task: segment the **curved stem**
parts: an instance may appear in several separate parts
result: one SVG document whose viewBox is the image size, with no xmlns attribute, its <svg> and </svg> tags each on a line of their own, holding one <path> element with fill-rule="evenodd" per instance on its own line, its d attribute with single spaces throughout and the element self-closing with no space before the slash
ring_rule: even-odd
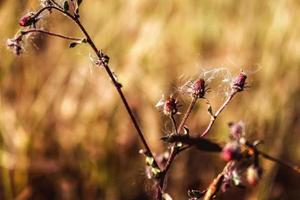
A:
<svg viewBox="0 0 300 200">
<path fill-rule="evenodd" d="M 63 14 L 76 23 L 86 38 L 88 43 L 91 47 L 97 56 L 99 60 L 101 65 L 103 66 L 114 85 L 120 97 L 122 102 L 126 109 L 127 113 L 128 113 L 133 124 L 138 134 L 143 145 L 146 150 L 146 152 L 149 156 L 153 157 L 154 161 L 153 165 L 159 168 L 159 167 L 148 144 L 147 143 L 143 133 L 140 128 L 136 119 L 123 92 L 121 88 L 121 85 L 116 79 L 108 64 L 101 59 L 103 59 L 103 55 L 102 54 L 98 49 L 85 28 L 80 21 L 79 18 L 74 16 L 69 13 L 64 11 L 60 6 L 47 6 L 45 7 L 44 7 L 35 14 L 35 17 L 37 17 L 44 11 L 53 9 Z"/>
<path fill-rule="evenodd" d="M 44 34 L 55 37 L 61 38 L 67 40 L 78 41 L 78 42 L 82 40 L 83 39 L 72 37 L 71 37 L 59 34 L 44 30 L 40 29 L 29 29 L 27 30 L 22 30 L 20 36 L 18 37 L 21 37 L 28 34 L 33 33 L 35 32 Z"/>
<path fill-rule="evenodd" d="M 52 3 L 58 7 L 62 9 L 64 8 L 58 4 L 55 0 L 50 0 L 51 2 Z"/>
<path fill-rule="evenodd" d="M 132 122 L 138 134 L 143 145 L 146 150 L 146 153 L 154 159 L 154 166 L 159 168 L 159 167 L 148 144 L 147 143 L 143 133 L 140 128 L 136 119 L 123 92 L 121 88 L 121 85 L 116 79 L 108 64 L 107 63 L 102 61 L 102 57 L 103 57 L 88 33 L 85 28 L 81 23 L 79 19 L 78 18 L 72 17 L 72 18 L 81 30 L 85 36 L 87 40 L 87 42 L 91 47 L 94 51 L 98 58 L 101 64 L 104 68 L 108 75 L 112 81 L 114 86 L 118 93 L 124 106 L 125 106 L 126 110 L 129 115 Z"/>
<path fill-rule="evenodd" d="M 35 13 L 33 17 L 37 18 L 40 14 L 47 10 L 52 10 L 52 9 L 57 11 L 68 17 L 70 19 L 74 21 L 76 20 L 76 17 L 75 17 L 69 13 L 64 11 L 59 5 L 55 6 L 51 5 L 53 6 L 46 6 L 40 9 L 40 10 Z"/>
</svg>

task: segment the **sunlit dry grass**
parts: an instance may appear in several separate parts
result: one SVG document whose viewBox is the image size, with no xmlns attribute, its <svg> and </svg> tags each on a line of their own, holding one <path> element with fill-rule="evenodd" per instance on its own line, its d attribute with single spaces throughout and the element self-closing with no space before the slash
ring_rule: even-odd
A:
<svg viewBox="0 0 300 200">
<path fill-rule="evenodd" d="M 221 142 L 227 139 L 227 122 L 241 120 L 245 121 L 249 138 L 257 137 L 264 140 L 263 149 L 271 154 L 291 162 L 300 163 L 299 109 L 300 39 L 300 5 L 297 0 L 277 1 L 246 1 L 190 0 L 186 1 L 174 0 L 156 1 L 136 0 L 124 1 L 84 0 L 81 17 L 99 47 L 111 57 L 111 66 L 118 76 L 131 105 L 134 109 L 151 147 L 157 152 L 162 152 L 164 147 L 158 139 L 171 127 L 154 106 L 163 93 L 170 94 L 190 78 L 213 68 L 226 68 L 233 74 L 243 69 L 248 73 L 250 88 L 235 99 L 221 116 L 209 137 L 213 138 Z M 1 199 L 86 199 L 147 199 L 145 193 L 150 190 L 143 168 L 144 164 L 143 158 L 137 152 L 140 146 L 137 136 L 117 95 L 103 70 L 92 65 L 89 55 L 92 51 L 83 45 L 75 49 L 68 49 L 66 41 L 40 36 L 33 39 L 33 44 L 28 44 L 24 56 L 16 57 L 5 48 L 6 39 L 13 36 L 18 28 L 17 24 L 19 17 L 38 6 L 38 0 L 1 0 L 0 4 L 1 50 L 0 58 L 1 102 L 0 130 L 1 134 L 0 147 L 1 170 L 0 193 Z M 215 156 L 190 151 L 183 154 L 176 160 L 169 179 L 168 190 L 176 199 L 186 199 L 187 188 L 205 188 L 224 164 Z M 263 181 L 256 189 L 234 190 L 221 198 L 228 199 L 238 194 L 241 199 L 300 199 L 299 176 L 286 169 L 272 164 L 267 161 L 263 163 L 265 170 Z M 43 24 L 47 29 L 78 37 L 79 31 L 60 15 L 50 16 Z M 187 124 L 194 132 L 203 130 L 209 119 L 204 102 L 201 102 Z M 219 87 L 218 92 L 211 92 L 209 96 L 216 108 L 224 98 L 222 91 Z M 186 104 L 189 99 L 182 99 Z"/>
</svg>

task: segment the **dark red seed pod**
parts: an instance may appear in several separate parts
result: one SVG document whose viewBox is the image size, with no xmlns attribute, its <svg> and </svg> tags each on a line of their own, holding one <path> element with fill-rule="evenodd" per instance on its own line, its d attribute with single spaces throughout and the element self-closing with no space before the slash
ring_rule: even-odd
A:
<svg viewBox="0 0 300 200">
<path fill-rule="evenodd" d="M 20 18 L 19 23 L 20 26 L 25 27 L 32 25 L 34 22 L 35 21 L 32 14 L 30 13 L 28 14 L 27 14 Z"/>
<path fill-rule="evenodd" d="M 247 77 L 247 75 L 243 72 L 242 72 L 234 79 L 233 84 L 233 89 L 234 89 L 240 92 L 241 91 L 245 90 L 244 89 Z"/>
<path fill-rule="evenodd" d="M 175 98 L 171 97 L 167 99 L 166 98 L 163 109 L 164 114 L 168 115 L 171 114 L 172 114 L 172 115 L 177 113 L 178 112 L 178 108 L 177 101 Z"/>
<path fill-rule="evenodd" d="M 199 98 L 203 98 L 205 94 L 205 89 L 206 85 L 205 84 L 205 80 L 202 78 L 197 79 L 195 82 L 194 82 L 192 86 L 193 94 L 194 95 Z"/>
<path fill-rule="evenodd" d="M 178 110 L 177 111 L 177 106 L 176 99 L 175 99 L 171 97 L 167 99 L 164 106 L 164 112 L 166 115 L 171 114 L 176 114 Z"/>
</svg>

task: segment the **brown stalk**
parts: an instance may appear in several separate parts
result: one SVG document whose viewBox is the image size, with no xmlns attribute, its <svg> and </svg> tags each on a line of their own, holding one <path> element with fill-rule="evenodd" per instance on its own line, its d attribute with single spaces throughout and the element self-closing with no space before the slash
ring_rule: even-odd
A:
<svg viewBox="0 0 300 200">
<path fill-rule="evenodd" d="M 56 37 L 67 40 L 75 41 L 79 42 L 83 39 L 72 37 L 67 36 L 55 33 L 45 30 L 41 29 L 29 29 L 27 30 L 22 30 L 20 35 L 16 38 L 19 38 L 25 35 L 32 33 L 40 33 L 51 36 Z"/>
<path fill-rule="evenodd" d="M 36 13 L 34 17 L 37 17 L 44 11 L 53 9 L 63 14 L 76 23 L 76 24 L 80 29 L 86 38 L 87 42 L 89 45 L 93 50 L 97 56 L 100 62 L 99 62 L 103 67 L 111 80 L 120 98 L 136 130 L 143 145 L 146 150 L 146 154 L 149 156 L 154 158 L 154 162 L 153 165 L 158 168 L 160 168 L 159 167 L 148 144 L 147 143 L 143 133 L 141 130 L 137 121 L 121 88 L 121 84 L 117 81 L 107 62 L 103 62 L 103 55 L 96 46 L 94 42 L 91 38 L 85 27 L 82 24 L 79 18 L 63 10 L 61 6 L 60 6 L 54 1 L 50 1 L 56 5 L 54 6 L 47 6 L 42 8 L 38 11 Z M 58 37 L 69 40 L 71 39 L 75 39 L 77 42 L 77 38 L 72 38 L 67 36 L 60 35 L 55 33 L 45 32 L 38 29 L 36 29 L 36 32 L 38 32 Z M 33 28 L 29 31 L 33 32 Z"/>
</svg>

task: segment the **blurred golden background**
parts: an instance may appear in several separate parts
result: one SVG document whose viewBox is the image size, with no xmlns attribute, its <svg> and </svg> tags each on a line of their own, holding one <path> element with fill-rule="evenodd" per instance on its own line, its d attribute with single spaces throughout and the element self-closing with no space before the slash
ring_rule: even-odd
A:
<svg viewBox="0 0 300 200">
<path fill-rule="evenodd" d="M 183 0 L 132 0 L 126 1 L 84 0 L 81 9 L 81 19 L 99 47 L 110 56 L 112 68 L 118 76 L 127 97 L 153 150 L 161 154 L 167 147 L 158 139 L 170 130 L 170 123 L 154 107 L 163 94 L 171 94 L 186 81 L 208 70 L 225 68 L 234 75 L 243 69 L 248 73 L 250 88 L 236 97 L 217 121 L 209 137 L 224 143 L 228 137 L 227 122 L 242 120 L 246 123 L 248 138 L 264 140 L 263 150 L 286 161 L 300 164 L 300 125 L 299 116 L 300 86 L 299 82 L 300 66 L 300 3 L 296 0 L 259 1 Z M 26 46 L 26 51 L 20 58 L 14 55 L 5 47 L 6 39 L 13 37 L 18 29 L 18 19 L 29 11 L 35 10 L 41 3 L 37 0 L 0 0 L 1 53 L 0 58 L 1 101 L 0 114 L 0 199 L 97 199 L 118 200 L 151 199 L 147 194 L 151 189 L 151 182 L 147 180 L 144 170 L 144 157 L 138 154 L 141 145 L 124 108 L 105 72 L 92 64 L 93 53 L 85 44 L 69 50 L 67 41 L 43 36 L 32 37 Z M 189 150 L 176 159 L 169 175 L 167 192 L 177 199 L 187 199 L 187 189 L 205 189 L 225 164 L 218 156 Z M 283 199 L 300 200 L 300 176 L 294 172 L 267 161 L 263 161 L 264 172 L 263 179 L 256 188 L 234 189 L 227 193 L 220 195 L 220 199 Z M 80 36 L 79 30 L 60 14 L 53 14 L 40 23 L 46 29 L 72 36 Z M 201 132 L 209 121 L 205 103 L 201 100 L 187 123 L 192 133 Z M 211 85 L 212 91 L 208 95 L 215 109 L 225 100 L 222 85 Z M 190 99 L 182 97 L 182 104 L 186 105 Z M 220 79 L 227 78 L 222 73 Z"/>
</svg>

